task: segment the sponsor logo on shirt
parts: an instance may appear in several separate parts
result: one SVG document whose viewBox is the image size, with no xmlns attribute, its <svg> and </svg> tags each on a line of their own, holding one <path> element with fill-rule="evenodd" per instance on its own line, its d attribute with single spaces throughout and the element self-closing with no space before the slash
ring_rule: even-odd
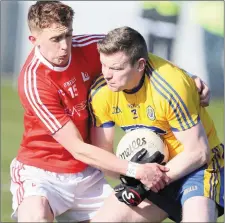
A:
<svg viewBox="0 0 225 223">
<path fill-rule="evenodd" d="M 69 87 L 75 83 L 76 79 L 77 78 L 74 78 L 64 83 L 63 86 L 66 87 L 64 88 Z"/>
<path fill-rule="evenodd" d="M 140 108 L 139 104 L 128 104 L 128 106 L 130 109 L 139 108 Z"/>
<path fill-rule="evenodd" d="M 86 101 L 82 101 L 81 103 L 75 105 L 71 108 L 67 108 L 65 109 L 65 113 L 69 115 L 69 116 L 73 116 L 74 114 L 78 114 L 76 115 L 80 116 L 80 111 L 85 110 L 87 106 L 87 100 L 84 100 Z"/>
</svg>

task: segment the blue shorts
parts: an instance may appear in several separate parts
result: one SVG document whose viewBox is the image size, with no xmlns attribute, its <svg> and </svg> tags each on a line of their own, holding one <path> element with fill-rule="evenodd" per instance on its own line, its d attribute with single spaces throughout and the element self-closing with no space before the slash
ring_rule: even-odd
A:
<svg viewBox="0 0 225 223">
<path fill-rule="evenodd" d="M 224 148 L 222 144 L 211 150 L 213 155 L 210 164 L 206 165 L 199 169 L 186 176 L 177 182 L 180 186 L 178 194 L 178 198 L 183 206 L 186 200 L 192 197 L 197 196 L 202 196 L 207 197 L 215 201 L 218 207 L 219 215 L 220 217 L 224 212 Z"/>
<path fill-rule="evenodd" d="M 177 208 L 177 215 L 181 216 L 182 207 L 185 201 L 192 197 L 198 196 L 202 196 L 207 197 L 215 201 L 217 205 L 218 211 L 218 216 L 224 215 L 224 149 L 222 144 L 212 149 L 212 157 L 211 161 L 209 165 L 205 165 L 188 175 L 172 183 L 157 194 L 165 198 L 165 202 L 171 205 L 171 200 L 176 201 L 180 206 L 180 208 Z"/>
<path fill-rule="evenodd" d="M 218 209 L 218 215 L 220 216 L 224 214 L 224 167 L 220 168 L 219 168 L 218 172 L 212 173 L 211 172 L 212 177 L 209 178 L 209 182 L 206 182 L 207 166 L 203 166 L 205 167 L 200 168 L 189 175 L 174 183 L 179 185 L 180 189 L 178 190 L 176 200 L 178 200 L 181 204 L 183 207 L 184 202 L 190 198 L 193 197 L 198 196 L 202 196 L 207 197 L 215 201 L 217 205 Z"/>
</svg>

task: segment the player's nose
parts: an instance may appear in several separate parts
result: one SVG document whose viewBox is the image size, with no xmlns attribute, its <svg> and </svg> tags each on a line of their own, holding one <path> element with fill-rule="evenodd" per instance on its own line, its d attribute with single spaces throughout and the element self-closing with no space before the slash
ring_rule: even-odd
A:
<svg viewBox="0 0 225 223">
<path fill-rule="evenodd" d="M 67 50 L 69 46 L 67 41 L 65 40 L 67 39 L 64 39 L 60 41 L 61 49 L 63 50 Z"/>
<path fill-rule="evenodd" d="M 102 71 L 105 79 L 107 80 L 112 79 L 113 75 L 112 71 L 108 68 L 104 68 Z"/>
</svg>

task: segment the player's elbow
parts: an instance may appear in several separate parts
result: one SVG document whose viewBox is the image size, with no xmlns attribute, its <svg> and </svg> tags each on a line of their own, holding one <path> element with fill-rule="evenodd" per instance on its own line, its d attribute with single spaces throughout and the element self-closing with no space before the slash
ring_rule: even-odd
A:
<svg viewBox="0 0 225 223">
<path fill-rule="evenodd" d="M 74 158 L 79 160 L 85 153 L 84 146 L 87 144 L 82 141 L 78 139 L 75 144 L 75 146 L 73 146 L 72 151 L 70 151 L 74 157 Z"/>
<path fill-rule="evenodd" d="M 203 165 L 208 164 L 210 160 L 210 150 L 208 146 L 203 147 L 200 151 L 199 149 L 199 155 L 198 153 L 199 160 L 202 166 Z"/>
<path fill-rule="evenodd" d="M 201 127 L 197 133 L 198 139 L 197 137 L 196 143 L 196 147 L 198 148 L 196 148 L 199 153 L 199 156 L 198 156 L 200 160 L 199 160 L 202 165 L 208 164 L 210 160 L 210 148 L 209 144 L 208 139 L 202 125 L 199 126 Z"/>
<path fill-rule="evenodd" d="M 84 148 L 85 143 L 79 138 L 78 137 L 74 137 L 73 140 L 70 140 L 70 142 L 67 142 L 66 146 L 65 144 L 63 145 L 64 147 L 75 159 L 83 161 L 79 158 L 81 158 L 85 152 L 83 148 Z M 73 142 L 71 143 L 70 143 L 71 141 Z"/>
</svg>

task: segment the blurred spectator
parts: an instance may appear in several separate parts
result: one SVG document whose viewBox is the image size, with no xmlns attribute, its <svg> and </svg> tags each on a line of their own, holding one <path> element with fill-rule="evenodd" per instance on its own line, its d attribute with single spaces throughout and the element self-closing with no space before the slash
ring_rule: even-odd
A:
<svg viewBox="0 0 225 223">
<path fill-rule="evenodd" d="M 149 32 L 147 43 L 148 43 L 149 51 L 158 55 L 166 59 L 171 60 L 171 55 L 176 35 L 176 31 L 178 19 L 180 12 L 180 3 L 173 1 L 144 1 L 142 6 L 143 8 L 141 16 L 149 21 Z M 160 53 L 156 52 L 156 48 L 161 46 Z M 161 50 L 166 49 L 166 53 L 163 54 Z"/>
<path fill-rule="evenodd" d="M 196 2 L 194 10 L 194 20 L 201 26 L 203 30 L 204 42 L 204 50 L 206 62 L 207 73 L 209 81 L 209 85 L 212 92 L 212 96 L 217 97 L 222 97 L 224 94 L 224 1 L 203 1 L 201 2 Z"/>
</svg>

